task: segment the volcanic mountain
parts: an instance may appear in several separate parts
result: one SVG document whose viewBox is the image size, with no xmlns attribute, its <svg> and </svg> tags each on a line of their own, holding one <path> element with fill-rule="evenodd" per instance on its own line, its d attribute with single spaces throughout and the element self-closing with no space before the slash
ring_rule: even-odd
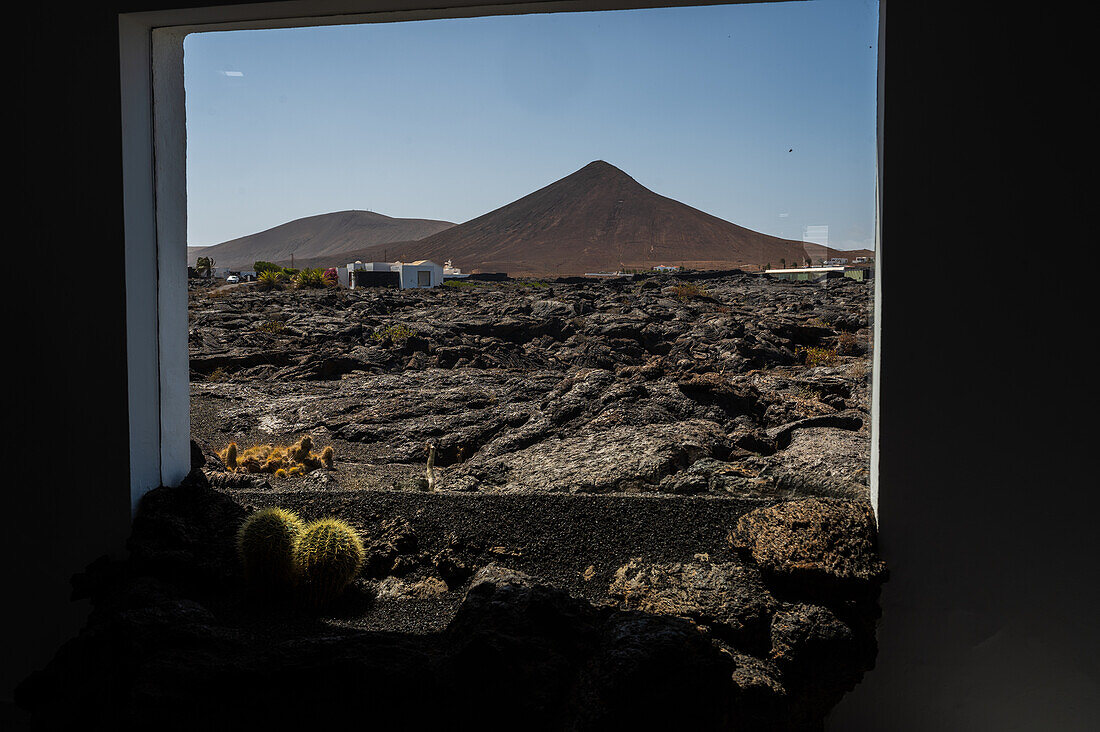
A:
<svg viewBox="0 0 1100 732">
<path fill-rule="evenodd" d="M 511 274 L 552 275 L 651 267 L 659 264 L 704 269 L 718 269 L 753 266 L 802 263 L 805 257 L 816 259 L 833 256 L 835 251 L 822 246 L 778 238 L 747 229 L 650 191 L 618 168 L 604 161 L 594 161 L 572 174 L 492 212 L 414 242 L 386 245 L 389 259 L 451 261 L 465 271 L 503 271 Z M 342 262 L 315 260 L 312 266 L 381 259 L 383 247 L 375 246 L 345 253 Z"/>
<path fill-rule="evenodd" d="M 207 247 L 188 247 L 188 262 L 193 265 L 198 256 L 213 256 L 216 265 L 233 268 L 250 268 L 259 260 L 289 264 L 292 254 L 296 262 L 322 257 L 333 258 L 342 265 L 349 260 L 339 253 L 371 246 L 419 239 L 455 226 L 452 222 L 422 219 L 393 218 L 372 212 L 351 210 L 324 214 L 294 220 L 267 230 Z"/>
</svg>

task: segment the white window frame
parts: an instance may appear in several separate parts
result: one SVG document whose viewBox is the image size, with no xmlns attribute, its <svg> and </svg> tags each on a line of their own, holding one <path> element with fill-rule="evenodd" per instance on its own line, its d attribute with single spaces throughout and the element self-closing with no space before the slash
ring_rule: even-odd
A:
<svg viewBox="0 0 1100 732">
<path fill-rule="evenodd" d="M 446 8 L 418 7 L 418 0 L 298 0 L 291 2 L 262 3 L 123 14 L 119 16 L 125 254 L 131 510 L 146 492 L 160 485 L 178 485 L 190 470 L 190 445 L 186 243 L 186 144 L 183 41 L 190 32 L 315 26 L 534 13 L 588 11 L 734 3 L 703 2 L 586 0 L 478 5 L 451 0 Z M 871 501 L 878 510 L 879 437 L 881 296 L 884 265 L 881 236 L 882 144 L 884 73 L 883 32 L 886 1 L 879 0 L 880 27 L 878 57 L 878 127 L 876 193 L 876 262 L 872 390 Z"/>
</svg>

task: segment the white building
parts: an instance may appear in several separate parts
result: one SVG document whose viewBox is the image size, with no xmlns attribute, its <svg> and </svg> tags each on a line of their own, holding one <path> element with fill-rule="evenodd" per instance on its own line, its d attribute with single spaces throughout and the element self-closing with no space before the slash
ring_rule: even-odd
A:
<svg viewBox="0 0 1100 732">
<path fill-rule="evenodd" d="M 422 288 L 429 288 L 441 285 L 443 281 L 443 267 L 429 260 L 418 260 L 410 263 L 396 262 L 391 269 L 399 273 L 401 289 Z"/>
<path fill-rule="evenodd" d="M 448 259 L 443 266 L 442 272 L 443 279 L 460 279 L 469 277 L 469 274 L 462 273 L 461 269 L 453 266 L 452 260 Z"/>
<path fill-rule="evenodd" d="M 842 266 L 848 263 L 848 258 L 833 257 L 825 261 L 825 266 Z"/>
<path fill-rule="evenodd" d="M 400 289 L 425 288 L 435 287 L 442 284 L 444 277 L 444 267 L 429 260 L 418 260 L 410 263 L 399 262 L 363 262 L 359 261 L 347 264 L 348 287 L 354 287 L 350 273 L 355 271 L 394 272 L 398 273 L 398 281 Z M 341 277 L 339 269 L 337 275 Z"/>
<path fill-rule="evenodd" d="M 395 264 L 388 262 L 367 262 L 357 261 L 349 264 L 344 267 L 337 269 L 338 282 L 342 285 L 354 289 L 356 283 L 352 281 L 351 273 L 358 271 L 389 272 L 393 270 Z"/>
<path fill-rule="evenodd" d="M 657 265 L 652 268 L 653 271 L 658 272 L 674 272 L 679 270 L 679 266 L 661 265 Z"/>
</svg>

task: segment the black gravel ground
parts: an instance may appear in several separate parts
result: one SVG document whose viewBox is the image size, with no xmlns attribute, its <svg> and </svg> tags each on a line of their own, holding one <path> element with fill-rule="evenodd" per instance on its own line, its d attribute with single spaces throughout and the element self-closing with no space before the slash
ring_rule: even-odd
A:
<svg viewBox="0 0 1100 732">
<path fill-rule="evenodd" d="M 500 495 L 388 491 L 294 490 L 273 491 L 232 489 L 224 491 L 249 509 L 276 505 L 293 510 L 308 520 L 334 515 L 352 523 L 368 542 L 381 534 L 383 522 L 399 517 L 411 523 L 421 556 L 434 555 L 456 537 L 481 542 L 485 547 L 476 564 L 495 562 L 528 574 L 539 581 L 554 585 L 595 603 L 608 602 L 608 587 L 616 570 L 634 557 L 656 562 L 690 562 L 696 554 L 707 554 L 712 561 L 724 561 L 733 555 L 726 538 L 739 517 L 750 510 L 772 504 L 776 500 L 735 498 L 646 495 L 506 494 Z M 423 633 L 440 631 L 452 617 L 466 591 L 464 585 L 432 598 L 375 601 L 367 613 L 350 612 L 340 622 L 371 630 Z"/>
</svg>

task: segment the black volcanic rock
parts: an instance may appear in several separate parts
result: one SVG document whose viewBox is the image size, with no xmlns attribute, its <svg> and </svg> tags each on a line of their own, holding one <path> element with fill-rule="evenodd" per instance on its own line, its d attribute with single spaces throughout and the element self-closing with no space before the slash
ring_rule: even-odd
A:
<svg viewBox="0 0 1100 732">
<path fill-rule="evenodd" d="M 514 280 L 417 291 L 194 290 L 190 299 L 194 468 L 184 487 L 153 490 L 140 504 L 126 562 L 98 561 L 73 584 L 95 607 L 86 629 L 20 689 L 18 699 L 40 727 L 219 728 L 328 722 L 369 705 L 371 722 L 431 728 L 473 721 L 482 727 L 522 724 L 539 729 L 665 728 L 766 730 L 819 729 L 825 714 L 874 662 L 878 588 L 884 577 L 867 500 L 870 381 L 867 351 L 838 348 L 843 337 L 869 344 L 870 287 L 853 281 L 810 286 L 728 271 L 698 279 L 657 277 L 551 283 Z M 259 602 L 241 589 L 232 536 L 248 512 L 264 505 L 293 509 L 308 520 L 337 514 L 360 530 L 368 554 L 361 573 L 340 602 L 322 614 L 305 613 L 287 598 Z M 227 444 L 289 443 L 305 435 L 336 450 L 335 468 L 287 478 L 226 472 L 215 454 Z M 426 491 L 428 445 L 435 445 L 435 491 Z"/>
<path fill-rule="evenodd" d="M 822 498 L 805 498 L 758 509 L 742 517 L 730 536 L 731 545 L 749 554 L 757 564 L 773 575 L 804 589 L 813 588 L 832 593 L 841 593 L 879 584 L 886 579 L 886 567 L 877 554 L 877 533 L 874 515 L 869 502 Z"/>
<path fill-rule="evenodd" d="M 778 593 L 753 564 L 709 563 L 705 557 L 686 565 L 629 564 L 615 581 L 628 606 L 645 606 L 648 611 L 593 604 L 501 564 L 485 561 L 467 585 L 452 621 L 439 633 L 375 632 L 356 626 L 354 617 L 375 613 L 374 604 L 351 597 L 332 613 L 319 615 L 268 600 L 260 604 L 203 568 L 228 562 L 232 549 L 215 540 L 209 558 L 194 550 L 195 541 L 228 534 L 238 525 L 232 511 L 210 511 L 226 499 L 197 478 L 183 487 L 154 490 L 140 506 L 130 550 L 137 557 L 173 554 L 192 567 L 182 573 L 176 563 L 100 560 L 82 576 L 81 586 L 95 607 L 85 629 L 16 690 L 16 702 L 31 713 L 34 729 L 230 729 L 327 724 L 368 713 L 372 721 L 422 729 L 462 723 L 495 730 L 522 721 L 526 728 L 593 730 L 625 727 L 708 730 L 819 730 L 826 712 L 874 661 L 873 625 L 858 622 L 878 610 L 866 597 L 836 606 L 799 599 L 788 586 Z M 412 542 L 404 522 L 393 523 L 396 542 Z M 189 529 L 156 536 L 148 528 L 176 524 Z M 640 603 L 629 600 L 637 592 L 650 599 Z M 360 596 L 361 581 L 350 594 Z"/>
<path fill-rule="evenodd" d="M 199 290 L 191 294 L 192 435 L 209 454 L 229 443 L 291 442 L 307 430 L 318 445 L 334 445 L 338 469 L 329 475 L 340 488 L 415 488 L 424 477 L 428 441 L 435 442 L 439 491 L 625 492 L 762 496 L 866 496 L 869 475 L 869 358 L 865 351 L 839 353 L 841 338 L 870 346 L 869 328 L 850 333 L 830 324 L 843 317 L 864 318 L 870 306 L 870 287 L 851 281 L 821 286 L 780 282 L 741 273 L 704 279 L 701 293 L 676 289 L 685 282 L 672 276 L 572 284 L 514 281 L 412 291 L 372 288 L 334 292 L 233 290 L 213 299 Z M 806 365 L 808 348 L 835 355 L 828 364 Z M 299 485 L 296 479 L 269 482 L 275 490 Z"/>
</svg>

